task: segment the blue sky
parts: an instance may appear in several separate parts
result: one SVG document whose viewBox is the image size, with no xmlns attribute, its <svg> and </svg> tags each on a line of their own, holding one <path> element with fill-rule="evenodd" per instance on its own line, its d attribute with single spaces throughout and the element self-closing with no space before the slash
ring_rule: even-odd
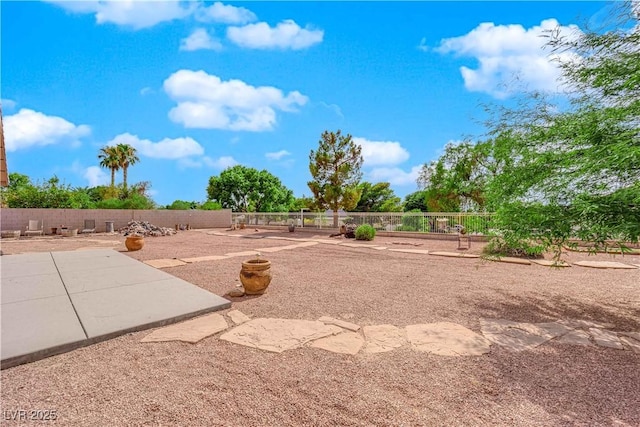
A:
<svg viewBox="0 0 640 427">
<path fill-rule="evenodd" d="M 401 198 L 417 189 L 416 178 L 421 165 L 438 157 L 445 144 L 483 133 L 481 103 L 509 103 L 520 88 L 558 91 L 558 71 L 545 49 L 541 32 L 558 26 L 568 34 L 576 34 L 587 23 L 602 20 L 607 2 L 229 2 L 57 2 L 14 2 L 1 3 L 1 94 L 9 170 L 42 181 L 55 175 L 74 187 L 108 184 L 110 171 L 98 168 L 98 148 L 122 142 L 136 146 L 141 162 L 130 168 L 128 182 L 151 181 L 154 201 L 165 205 L 177 199 L 205 201 L 208 179 L 235 163 L 270 171 L 298 196 L 309 195 L 309 151 L 316 148 L 322 131 L 342 129 L 364 148 L 364 179 L 373 182 L 388 181 Z"/>
</svg>

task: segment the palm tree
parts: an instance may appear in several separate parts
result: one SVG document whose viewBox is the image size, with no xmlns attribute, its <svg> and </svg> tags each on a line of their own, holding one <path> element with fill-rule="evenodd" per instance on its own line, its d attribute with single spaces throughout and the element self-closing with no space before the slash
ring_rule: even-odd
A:
<svg viewBox="0 0 640 427">
<path fill-rule="evenodd" d="M 136 154 L 136 149 L 128 144 L 118 144 L 116 147 L 117 155 L 119 166 L 123 171 L 123 187 L 125 191 L 127 188 L 127 179 L 128 167 L 137 163 L 139 159 Z"/>
<path fill-rule="evenodd" d="M 111 187 L 113 188 L 115 184 L 115 172 L 120 169 L 120 164 L 117 150 L 115 146 L 106 146 L 102 148 L 101 147 L 98 157 L 100 160 L 100 167 L 111 169 Z"/>
</svg>

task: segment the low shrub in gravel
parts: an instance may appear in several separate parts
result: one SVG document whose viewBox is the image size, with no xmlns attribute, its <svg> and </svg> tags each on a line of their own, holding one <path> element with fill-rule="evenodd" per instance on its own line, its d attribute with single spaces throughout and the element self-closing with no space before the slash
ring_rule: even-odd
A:
<svg viewBox="0 0 640 427">
<path fill-rule="evenodd" d="M 374 239 L 376 232 L 375 228 L 368 224 L 365 224 L 358 226 L 356 230 L 355 231 L 355 236 L 356 240 L 367 240 L 369 241 Z"/>
</svg>

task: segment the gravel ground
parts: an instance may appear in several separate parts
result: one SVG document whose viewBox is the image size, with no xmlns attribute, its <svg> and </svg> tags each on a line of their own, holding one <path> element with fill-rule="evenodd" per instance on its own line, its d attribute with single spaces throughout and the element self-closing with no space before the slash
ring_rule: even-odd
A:
<svg viewBox="0 0 640 427">
<path fill-rule="evenodd" d="M 406 346 L 388 353 L 346 356 L 308 347 L 279 354 L 239 346 L 210 337 L 194 345 L 179 342 L 139 343 L 148 332 L 135 333 L 1 372 L 2 425 L 20 424 L 6 419 L 16 410 L 56 410 L 56 425 L 103 426 L 163 425 L 170 426 L 283 426 L 459 425 L 463 426 L 640 425 L 640 353 L 594 347 L 589 348 L 548 343 L 532 351 L 513 353 L 494 346 L 490 354 L 479 357 L 445 357 L 415 352 Z M 399 326 L 440 321 L 456 322 L 479 333 L 479 319 L 485 317 L 527 322 L 584 319 L 614 324 L 614 331 L 640 331 L 640 270 L 602 270 L 577 267 L 555 269 L 534 265 L 528 266 L 320 244 L 262 255 L 272 261 L 273 282 L 264 296 L 232 298 L 233 306 L 251 317 L 315 319 L 327 315 L 363 325 L 390 323 Z M 143 250 L 127 254 L 138 260 L 216 255 L 266 247 L 290 245 L 292 241 L 215 236 L 196 229 L 172 236 L 147 238 Z M 237 284 L 242 256 L 224 260 L 195 263 L 163 270 L 222 296 Z M 29 239 L 2 242 L 3 254 L 102 247 L 125 251 L 123 236 L 97 234 L 89 237 Z M 378 237 L 371 243 L 388 247 L 456 251 L 456 241 Z M 570 262 L 581 260 L 611 260 L 640 264 L 640 256 L 589 255 L 570 251 L 565 258 Z M 254 236 L 314 237 L 306 233 L 279 233 L 249 229 L 233 233 Z M 482 245 L 474 242 L 471 251 L 479 254 Z"/>
</svg>

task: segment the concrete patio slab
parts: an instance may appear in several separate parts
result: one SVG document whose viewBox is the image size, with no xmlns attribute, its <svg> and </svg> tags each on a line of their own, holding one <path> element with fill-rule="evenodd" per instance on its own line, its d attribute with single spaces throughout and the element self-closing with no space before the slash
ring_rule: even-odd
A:
<svg viewBox="0 0 640 427">
<path fill-rule="evenodd" d="M 111 249 L 12 255 L 0 256 L 1 271 L 2 315 L 2 369 L 29 362 L 134 331 L 160 326 L 229 307 L 230 302 L 189 283 L 142 263 Z"/>
</svg>

